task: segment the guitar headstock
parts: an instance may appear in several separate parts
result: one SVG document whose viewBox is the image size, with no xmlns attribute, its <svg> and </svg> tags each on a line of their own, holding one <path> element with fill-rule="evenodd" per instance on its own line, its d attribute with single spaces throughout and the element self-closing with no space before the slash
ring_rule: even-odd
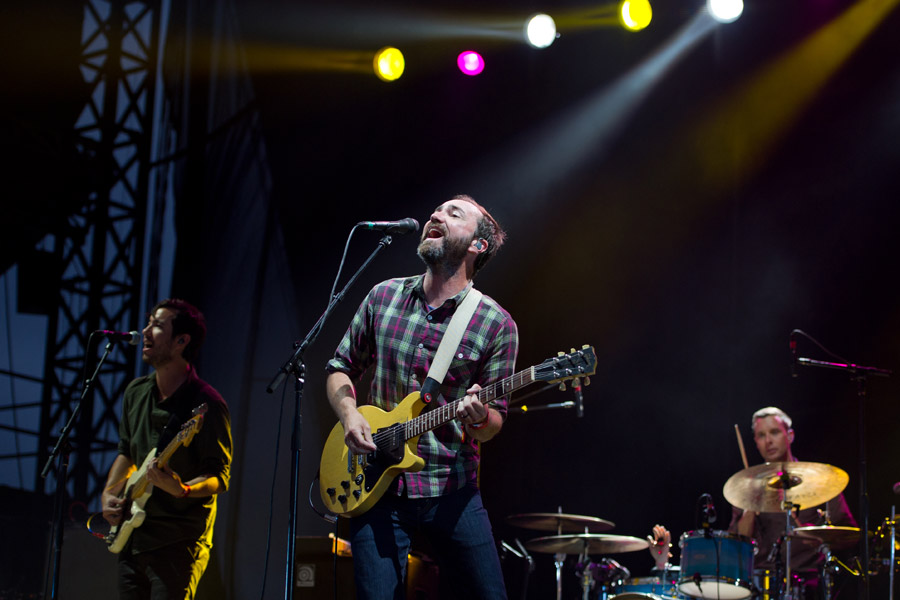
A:
<svg viewBox="0 0 900 600">
<path fill-rule="evenodd" d="M 595 373 L 597 360 L 594 348 L 585 344 L 580 350 L 573 349 L 569 354 L 561 353 L 556 357 L 548 359 L 534 367 L 536 381 L 546 381 L 552 383 L 558 383 L 577 378 L 587 377 Z"/>
<path fill-rule="evenodd" d="M 192 417 L 182 425 L 181 429 L 176 437 L 176 441 L 185 445 L 189 445 L 193 438 L 200 429 L 205 415 L 208 410 L 207 404 L 203 403 L 192 410 Z"/>
</svg>

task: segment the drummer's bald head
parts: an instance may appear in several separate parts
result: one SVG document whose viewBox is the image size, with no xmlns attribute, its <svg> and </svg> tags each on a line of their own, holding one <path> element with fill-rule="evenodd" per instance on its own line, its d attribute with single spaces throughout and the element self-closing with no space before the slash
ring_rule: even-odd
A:
<svg viewBox="0 0 900 600">
<path fill-rule="evenodd" d="M 782 410 L 773 406 L 769 406 L 756 411 L 751 418 L 751 429 L 754 429 L 758 420 L 768 417 L 774 417 L 782 422 L 786 430 L 791 430 L 792 426 L 792 419 Z"/>
</svg>

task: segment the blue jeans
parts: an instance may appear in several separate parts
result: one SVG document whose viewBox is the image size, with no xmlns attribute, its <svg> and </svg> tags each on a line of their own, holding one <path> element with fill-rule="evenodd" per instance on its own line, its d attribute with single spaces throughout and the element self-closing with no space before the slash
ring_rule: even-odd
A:
<svg viewBox="0 0 900 600">
<path fill-rule="evenodd" d="M 351 519 L 351 538 L 357 597 L 363 600 L 387 599 L 402 600 L 405 596 L 404 580 L 410 546 L 410 535 L 417 530 L 423 532 L 430 540 L 439 568 L 442 597 L 491 600 L 506 599 L 506 593 L 499 559 L 488 516 L 481 500 L 480 492 L 475 487 L 467 487 L 445 496 L 423 499 L 412 499 L 386 495 L 372 508 L 362 515 Z"/>
</svg>

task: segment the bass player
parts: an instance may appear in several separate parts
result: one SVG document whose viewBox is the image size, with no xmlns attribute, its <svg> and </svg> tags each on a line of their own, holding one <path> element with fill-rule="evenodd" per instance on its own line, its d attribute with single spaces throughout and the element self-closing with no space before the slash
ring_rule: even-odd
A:
<svg viewBox="0 0 900 600">
<path fill-rule="evenodd" d="M 218 392 L 198 376 L 192 363 L 206 336 L 205 319 L 198 309 L 183 300 L 169 298 L 154 306 L 143 332 L 142 360 L 153 368 L 154 372 L 130 382 L 124 394 L 122 417 L 120 421 L 118 454 L 110 470 L 102 499 L 103 515 L 120 536 L 130 534 L 119 555 L 118 566 L 119 597 L 123 600 L 191 600 L 208 562 L 216 513 L 216 495 L 226 490 L 229 482 L 232 445 L 228 407 Z M 168 444 L 191 417 L 193 410 L 205 403 L 206 407 L 201 427 L 187 446 L 177 449 L 165 465 L 158 464 L 155 452 Z M 135 528 L 125 527 L 131 517 L 130 501 L 125 493 L 126 485 L 139 473 L 152 485 L 145 505 L 146 519 Z"/>
</svg>

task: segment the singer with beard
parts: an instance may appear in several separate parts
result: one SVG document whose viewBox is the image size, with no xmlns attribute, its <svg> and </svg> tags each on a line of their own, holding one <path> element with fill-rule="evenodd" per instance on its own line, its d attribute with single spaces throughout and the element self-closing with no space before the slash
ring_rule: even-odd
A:
<svg viewBox="0 0 900 600">
<path fill-rule="evenodd" d="M 154 369 L 153 373 L 133 380 L 125 390 L 119 432 L 118 454 L 111 467 L 102 499 L 103 515 L 112 526 L 131 516 L 123 513 L 122 493 L 129 476 L 155 448 L 159 452 L 169 444 L 198 406 L 205 404 L 207 409 L 200 428 L 188 445 L 178 447 L 166 465 L 161 468 L 154 457 L 145 475 L 154 488 L 145 506 L 146 518 L 142 525 L 133 530 L 118 557 L 118 583 L 120 599 L 180 600 L 193 598 L 199 581 L 208 563 L 216 514 L 216 496 L 226 490 L 229 482 L 232 444 L 228 406 L 218 392 L 198 376 L 193 362 L 206 336 L 205 320 L 199 310 L 183 300 L 167 299 L 153 307 L 143 332 L 142 360 Z"/>
<path fill-rule="evenodd" d="M 508 398 L 502 397 L 488 408 L 477 399 L 477 391 L 512 375 L 519 343 L 516 323 L 497 302 L 485 295 L 474 312 L 439 390 L 426 411 L 460 399 L 454 420 L 420 436 L 416 453 L 426 461 L 423 470 L 399 475 L 385 494 L 370 510 L 350 520 L 357 597 L 364 599 L 403 598 L 407 560 L 413 534 L 425 535 L 438 563 L 442 590 L 447 597 L 492 600 L 507 598 L 490 520 L 483 506 L 477 480 L 480 445 L 498 434 L 506 417 Z M 440 341 L 457 306 L 472 288 L 474 275 L 498 252 L 506 234 L 487 210 L 468 195 L 458 195 L 437 207 L 424 227 L 417 253 L 427 267 L 423 275 L 388 280 L 374 286 L 360 306 L 327 368 L 326 388 L 329 401 L 343 427 L 347 446 L 356 455 L 376 450 L 369 424 L 357 408 L 356 384 L 366 371 L 373 370 L 367 402 L 389 412 L 409 394 L 421 390 Z"/>
</svg>

